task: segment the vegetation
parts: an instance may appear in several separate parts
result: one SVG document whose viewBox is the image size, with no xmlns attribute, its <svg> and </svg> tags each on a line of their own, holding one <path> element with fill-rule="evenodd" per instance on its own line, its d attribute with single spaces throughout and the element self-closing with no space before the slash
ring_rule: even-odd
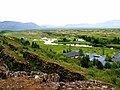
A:
<svg viewBox="0 0 120 90">
<path fill-rule="evenodd" d="M 120 62 L 115 62 L 110 63 L 111 61 L 111 56 L 113 56 L 119 52 L 120 46 L 120 30 L 118 29 L 112 30 L 114 29 L 109 29 L 111 30 L 73 30 L 65 30 L 67 31 L 62 30 L 34 31 L 28 31 L 8 32 L 4 32 L 0 37 L 1 42 L 0 43 L 1 46 L 0 51 L 0 55 L 7 64 L 11 71 L 12 70 L 33 70 L 45 72 L 50 73 L 54 72 L 58 73 L 62 76 L 62 80 L 64 81 L 71 80 L 78 77 L 83 77 L 81 78 L 82 80 L 85 76 L 86 79 L 92 79 L 90 78 L 101 80 L 110 83 L 119 88 L 120 88 L 120 71 Z M 95 52 L 100 55 L 105 55 L 107 63 L 103 66 L 101 62 L 100 61 L 95 59 L 92 61 L 90 61 L 88 56 L 83 56 L 85 52 L 89 53 L 93 53 Z M 53 42 L 58 44 L 59 45 L 52 45 L 44 44 L 44 42 L 40 39 L 44 37 L 51 38 L 57 38 L 57 40 Z M 71 58 L 65 55 L 65 53 L 72 51 L 77 51 L 75 50 L 79 50 L 80 57 L 76 58 Z M 65 44 L 78 44 L 90 45 L 93 47 L 80 47 L 68 45 Z M 77 38 L 81 38 L 85 41 L 78 41 Z M 60 45 L 60 44 L 62 44 L 64 45 Z M 75 78 L 74 76 L 75 73 Z"/>
</svg>

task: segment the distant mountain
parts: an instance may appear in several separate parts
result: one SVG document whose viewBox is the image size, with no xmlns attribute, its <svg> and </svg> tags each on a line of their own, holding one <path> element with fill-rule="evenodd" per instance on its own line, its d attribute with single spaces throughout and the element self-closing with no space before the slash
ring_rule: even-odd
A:
<svg viewBox="0 0 120 90">
<path fill-rule="evenodd" d="M 32 23 L 24 23 L 20 22 L 8 21 L 2 21 L 4 22 L 0 22 L 0 29 L 5 30 L 20 30 L 33 29 L 39 29 L 43 27 L 41 26 L 36 25 L 38 24 Z"/>
<path fill-rule="evenodd" d="M 0 22 L 0 30 L 22 30 L 37 29 L 57 29 L 64 28 L 62 29 L 67 28 L 120 28 L 120 20 L 110 20 L 112 21 L 107 21 L 103 23 L 89 24 L 68 24 L 64 26 L 60 26 L 50 25 L 42 25 L 40 26 L 34 23 L 26 23 L 18 22 L 10 21 L 6 21 Z"/>
<path fill-rule="evenodd" d="M 107 21 L 103 23 L 91 24 L 69 24 L 64 27 L 67 28 L 120 28 L 120 20 L 110 20 L 112 21 Z"/>
</svg>

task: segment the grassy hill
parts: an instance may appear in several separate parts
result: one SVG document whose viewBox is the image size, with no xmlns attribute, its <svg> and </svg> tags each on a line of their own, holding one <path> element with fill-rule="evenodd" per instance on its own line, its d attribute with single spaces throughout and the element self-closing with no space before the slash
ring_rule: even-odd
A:
<svg viewBox="0 0 120 90">
<path fill-rule="evenodd" d="M 9 69 L 9 70 L 14 71 L 33 71 L 31 70 L 37 71 L 49 73 L 58 73 L 61 77 L 61 81 L 71 81 L 76 79 L 77 80 L 81 80 L 85 79 L 85 78 L 79 68 L 70 67 L 72 66 L 71 64 L 73 63 L 68 63 L 64 61 L 63 61 L 59 63 L 58 62 L 58 61 L 53 60 L 47 56 L 48 53 L 45 52 L 48 52 L 43 49 L 41 48 L 36 48 L 35 46 L 33 49 L 31 45 L 28 45 L 24 43 L 27 41 L 19 39 L 10 37 L 8 37 L 0 35 L 0 41 L 1 39 L 0 44 L 1 50 L 0 54 L 1 60 L 5 62 L 7 65 Z M 79 69 L 79 71 L 77 70 L 78 69 Z M 47 51 L 49 52 L 49 53 L 51 52 Z M 52 51 L 51 53 L 53 53 Z"/>
</svg>

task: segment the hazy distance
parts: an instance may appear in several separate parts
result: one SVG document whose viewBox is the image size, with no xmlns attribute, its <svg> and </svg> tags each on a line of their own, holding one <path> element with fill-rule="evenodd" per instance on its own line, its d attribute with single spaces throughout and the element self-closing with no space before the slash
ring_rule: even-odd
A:
<svg viewBox="0 0 120 90">
<path fill-rule="evenodd" d="M 11 21 L 28 22 L 33 22 L 39 25 L 58 25 L 58 26 L 70 24 L 91 24 L 100 23 L 111 20 L 120 20 L 120 13 L 119 11 L 120 7 L 119 2 L 120 4 L 120 0 L 0 0 L 0 21 Z"/>
</svg>

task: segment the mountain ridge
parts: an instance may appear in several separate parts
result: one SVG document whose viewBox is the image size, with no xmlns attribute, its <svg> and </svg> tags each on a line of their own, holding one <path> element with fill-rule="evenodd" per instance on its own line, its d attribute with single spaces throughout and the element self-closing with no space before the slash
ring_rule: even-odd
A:
<svg viewBox="0 0 120 90">
<path fill-rule="evenodd" d="M 63 27 L 74 28 L 120 28 L 120 20 L 109 20 L 111 21 L 107 21 L 102 23 L 90 24 L 68 24 Z"/>
<path fill-rule="evenodd" d="M 0 22 L 0 30 L 23 30 L 38 29 L 45 29 L 54 28 L 52 29 L 57 28 L 120 28 L 120 20 L 111 20 L 109 21 L 103 22 L 103 23 L 89 24 L 88 23 L 84 24 L 68 24 L 64 26 L 49 25 L 48 24 L 44 25 L 38 25 L 32 22 L 22 23 L 24 22 L 10 21 L 6 21 Z"/>
<path fill-rule="evenodd" d="M 36 24 L 31 22 L 27 23 L 25 23 L 14 21 L 2 21 L 4 22 L 0 22 L 0 29 L 5 30 L 19 30 L 32 29 L 38 29 L 42 28 L 42 27 Z"/>
</svg>

